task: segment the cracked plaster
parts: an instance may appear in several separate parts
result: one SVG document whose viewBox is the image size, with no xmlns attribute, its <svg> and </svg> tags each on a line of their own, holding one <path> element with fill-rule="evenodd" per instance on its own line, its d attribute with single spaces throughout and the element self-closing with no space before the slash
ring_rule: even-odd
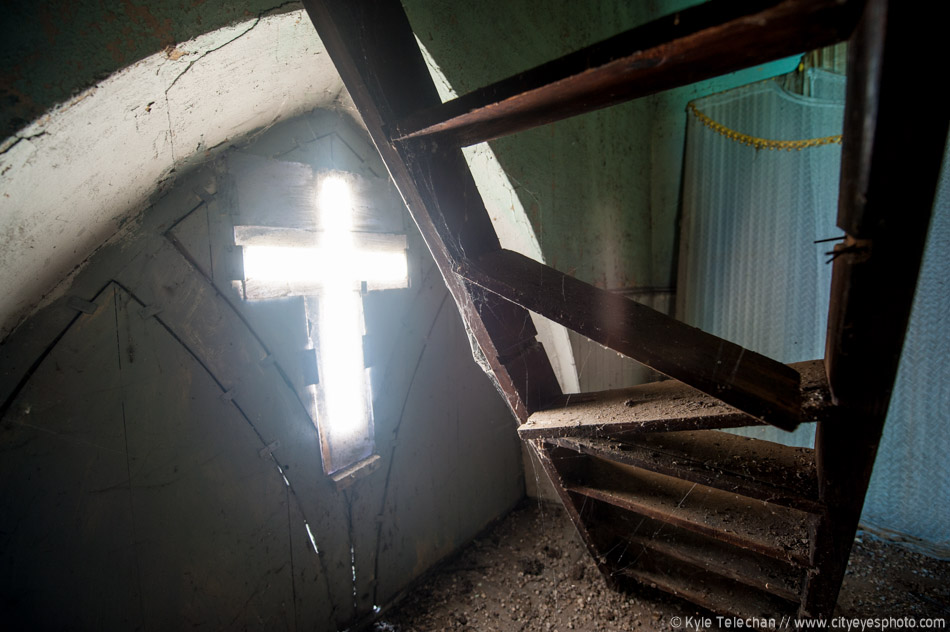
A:
<svg viewBox="0 0 950 632">
<path fill-rule="evenodd" d="M 350 102 L 339 77 L 304 11 L 256 18 L 206 34 L 153 55 L 119 71 L 46 114 L 0 145 L 0 285 L 0 341 L 33 309 L 56 298 L 88 255 L 126 226 L 147 207 L 150 196 L 169 182 L 179 170 L 212 158 L 217 150 L 239 141 L 251 132 L 316 108 L 346 108 Z"/>
</svg>

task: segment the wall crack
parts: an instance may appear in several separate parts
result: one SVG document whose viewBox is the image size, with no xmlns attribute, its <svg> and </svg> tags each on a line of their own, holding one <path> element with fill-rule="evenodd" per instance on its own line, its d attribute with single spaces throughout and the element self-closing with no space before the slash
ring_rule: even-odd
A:
<svg viewBox="0 0 950 632">
<path fill-rule="evenodd" d="M 287 6 L 300 4 L 296 2 L 286 2 L 259 13 L 248 27 L 233 37 L 222 43 L 201 53 L 198 57 L 188 62 L 187 66 L 177 74 L 164 91 L 169 142 L 171 147 L 172 161 L 176 160 L 174 144 L 174 132 L 172 126 L 169 92 L 184 75 L 189 72 L 194 65 L 209 55 L 225 47 L 243 37 L 257 27 L 263 18 L 280 12 Z M 169 56 L 170 61 L 177 61 L 182 55 L 173 58 Z M 176 46 L 171 48 L 178 50 Z"/>
<path fill-rule="evenodd" d="M 26 140 L 30 140 L 47 135 L 47 131 L 43 130 L 31 135 L 15 135 L 7 140 L 0 149 L 0 155 L 6 154 L 22 141 Z M 9 167 L 2 172 L 5 174 Z"/>
</svg>

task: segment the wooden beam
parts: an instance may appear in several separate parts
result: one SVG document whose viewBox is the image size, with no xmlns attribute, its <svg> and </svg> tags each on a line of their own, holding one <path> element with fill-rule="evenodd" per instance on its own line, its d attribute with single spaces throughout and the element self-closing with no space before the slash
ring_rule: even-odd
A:
<svg viewBox="0 0 950 632">
<path fill-rule="evenodd" d="M 685 324 L 648 307 L 580 281 L 515 252 L 501 250 L 481 256 L 477 261 L 464 260 L 457 271 L 464 278 L 510 301 L 559 323 L 601 344 L 714 397 L 760 420 L 788 430 L 794 429 L 800 423 L 801 409 L 800 377 L 798 372 L 783 364 Z"/>
<path fill-rule="evenodd" d="M 585 502 L 576 503 L 574 497 L 568 492 L 564 477 L 574 476 L 576 468 L 576 453 L 556 446 L 547 445 L 539 440 L 526 442 L 534 450 L 538 461 L 551 482 L 565 510 L 609 587 L 613 589 L 618 588 L 610 570 L 606 557 L 591 536 L 585 519 L 593 508 Z"/>
<path fill-rule="evenodd" d="M 908 99 L 926 81 L 924 60 L 941 59 L 943 43 L 940 21 L 922 19 L 918 6 L 895 0 L 869 0 L 849 46 L 848 82 L 837 224 L 847 233 L 845 242 L 835 247 L 826 354 L 827 373 L 832 394 L 846 416 L 843 422 L 818 425 L 816 452 L 821 499 L 830 511 L 817 548 L 819 572 L 808 579 L 801 613 L 811 616 L 830 616 L 834 610 L 883 430 L 911 310 L 950 121 L 950 110 L 936 98 Z"/>
<path fill-rule="evenodd" d="M 390 140 L 388 130 L 394 129 L 396 121 L 415 111 L 439 104 L 440 100 L 407 19 L 398 0 L 359 1 L 343 0 L 305 0 L 304 4 L 391 175 L 443 275 L 470 332 L 514 414 L 521 420 L 562 394 L 552 367 L 535 339 L 536 332 L 526 310 L 500 300 L 486 299 L 483 291 L 469 286 L 450 271 L 463 254 L 473 255 L 498 248 L 498 239 L 460 149 L 450 148 L 434 152 L 430 147 L 415 143 L 401 143 L 397 148 Z"/>
<path fill-rule="evenodd" d="M 402 140 L 436 134 L 442 143 L 466 146 L 626 101 L 841 41 L 849 36 L 857 16 L 861 0 L 785 0 L 781 1 L 717 0 L 670 15 L 447 102 L 406 116 L 398 122 L 395 137 Z"/>
<path fill-rule="evenodd" d="M 677 563 L 674 558 L 666 557 L 655 560 L 655 556 L 643 555 L 636 566 L 625 567 L 617 573 L 623 578 L 629 578 L 634 586 L 643 586 L 661 590 L 723 616 L 732 617 L 746 621 L 751 617 L 763 620 L 770 618 L 788 620 L 794 613 L 794 607 L 786 600 L 777 598 L 739 583 L 731 581 L 716 573 L 701 570 Z"/>
<path fill-rule="evenodd" d="M 875 415 L 885 414 L 897 370 L 927 236 L 950 120 L 950 109 L 938 99 L 909 99 L 907 95 L 920 88 L 923 72 L 914 72 L 923 59 L 938 59 L 942 53 L 940 30 L 921 17 L 911 4 L 871 0 L 850 48 L 849 76 L 842 156 L 838 224 L 848 237 L 835 248 L 826 355 L 830 385 L 837 403 Z"/>
</svg>

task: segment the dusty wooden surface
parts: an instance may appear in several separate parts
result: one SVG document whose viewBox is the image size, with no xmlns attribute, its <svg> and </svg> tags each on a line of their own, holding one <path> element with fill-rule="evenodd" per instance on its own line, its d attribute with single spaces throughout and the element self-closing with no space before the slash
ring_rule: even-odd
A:
<svg viewBox="0 0 950 632">
<path fill-rule="evenodd" d="M 594 436 L 616 433 L 710 429 L 749 426 L 759 424 L 755 419 L 713 397 L 673 380 L 667 380 L 628 388 L 602 392 L 566 396 L 566 406 L 534 413 L 519 429 L 519 434 L 526 438 L 568 436 Z M 801 376 L 802 422 L 834 419 L 834 414 L 825 382 L 822 361 L 790 364 Z"/>
<path fill-rule="evenodd" d="M 653 552 L 675 561 L 686 568 L 702 569 L 788 600 L 797 601 L 806 571 L 795 566 L 685 530 L 674 527 L 668 524 L 618 511 L 605 511 L 605 517 L 611 518 L 600 522 L 596 530 L 598 536 L 604 538 L 605 550 L 609 550 L 619 544 L 623 552 L 617 560 L 618 567 L 635 564 L 641 555 Z"/>
<path fill-rule="evenodd" d="M 813 450 L 785 446 L 710 430 L 654 433 L 634 433 L 620 437 L 603 438 L 585 437 L 567 437 L 551 440 L 554 444 L 593 456 L 597 456 L 757 499 L 814 512 L 822 511 L 818 498 L 818 482 Z"/>
<path fill-rule="evenodd" d="M 741 583 L 725 579 L 716 574 L 702 571 L 692 571 L 688 581 L 683 581 L 683 576 L 676 573 L 675 564 L 670 558 L 645 556 L 640 566 L 623 570 L 621 574 L 630 580 L 644 586 L 661 589 L 712 611 L 743 619 L 754 618 L 764 619 L 773 618 L 778 621 L 794 615 L 797 609 L 796 604 L 752 589 Z"/>
<path fill-rule="evenodd" d="M 775 506 L 685 481 L 615 463 L 591 460 L 583 469 L 576 482 L 567 481 L 567 491 L 600 501 L 716 539 L 781 560 L 807 565 L 809 558 L 809 516 L 802 512 Z"/>
<path fill-rule="evenodd" d="M 854 24 L 858 2 L 843 3 L 830 0 L 796 0 L 770 3 L 736 2 L 729 0 L 688 8 L 443 104 L 407 116 L 398 123 L 396 136 L 402 140 L 424 135 L 438 135 L 439 142 L 465 146 L 474 144 L 632 99 L 830 44 L 847 38 Z"/>
<path fill-rule="evenodd" d="M 657 311 L 619 295 L 597 288 L 515 252 L 500 250 L 461 262 L 459 273 L 467 279 L 513 302 L 565 326 L 603 345 L 734 406 L 759 419 L 785 429 L 794 429 L 800 421 L 801 401 L 799 373 L 781 363 L 685 324 Z"/>
</svg>

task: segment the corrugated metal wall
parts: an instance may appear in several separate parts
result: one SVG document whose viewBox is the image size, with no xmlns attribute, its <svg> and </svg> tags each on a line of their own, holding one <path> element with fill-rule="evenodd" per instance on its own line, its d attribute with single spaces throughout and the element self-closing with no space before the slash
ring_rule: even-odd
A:
<svg viewBox="0 0 950 632">
<path fill-rule="evenodd" d="M 841 234 L 835 225 L 840 145 L 830 144 L 793 151 L 760 149 L 735 141 L 703 123 L 698 114 L 689 116 L 683 197 L 683 219 L 678 313 L 686 322 L 786 363 L 823 358 L 831 269 L 824 261 L 828 246 L 813 241 Z M 812 91 L 826 98 L 804 97 L 784 91 L 777 81 L 765 81 L 693 101 L 694 110 L 729 129 L 757 138 L 790 140 L 825 137 L 840 133 L 843 110 L 843 78 L 821 71 L 807 71 L 814 81 L 825 88 Z M 743 430 L 739 433 L 793 445 L 812 446 L 814 438 L 814 426 L 807 426 L 792 434 L 773 428 Z"/>
<path fill-rule="evenodd" d="M 950 560 L 950 464 L 945 457 L 950 450 L 950 434 L 947 427 L 950 420 L 950 285 L 946 274 L 950 271 L 950 164 L 945 154 L 943 169 L 912 313 L 886 424 L 861 522 L 870 527 L 905 534 L 924 541 L 915 544 L 933 554 Z M 886 300 L 887 290 L 882 287 L 882 300 Z"/>
<path fill-rule="evenodd" d="M 825 261 L 829 245 L 812 242 L 842 234 L 835 225 L 840 145 L 830 144 L 789 151 L 756 148 L 727 136 L 729 130 L 761 139 L 801 140 L 832 136 L 841 132 L 844 77 L 818 70 L 808 70 L 805 81 L 811 98 L 789 93 L 772 80 L 693 101 L 696 110 L 709 118 L 705 121 L 694 113 L 689 119 L 683 202 L 679 313 L 685 321 L 784 362 L 823 358 L 831 268 Z M 947 319 L 950 303 L 944 274 L 950 264 L 947 245 L 950 238 L 950 186 L 946 166 L 911 322 L 885 432 L 865 506 L 864 522 L 880 530 L 897 532 L 918 540 L 933 553 L 950 554 L 950 468 L 944 458 L 950 439 L 944 429 L 950 406 Z M 742 430 L 742 434 L 793 445 L 813 445 L 813 426 L 791 434 L 772 428 Z M 886 300 L 887 288 L 881 288 L 882 300 Z M 713 128 L 711 120 L 727 128 Z"/>
</svg>

